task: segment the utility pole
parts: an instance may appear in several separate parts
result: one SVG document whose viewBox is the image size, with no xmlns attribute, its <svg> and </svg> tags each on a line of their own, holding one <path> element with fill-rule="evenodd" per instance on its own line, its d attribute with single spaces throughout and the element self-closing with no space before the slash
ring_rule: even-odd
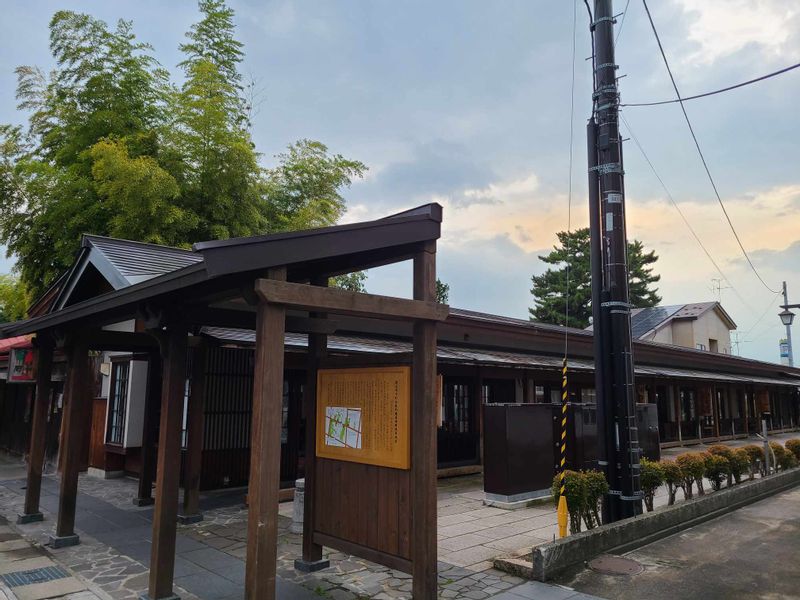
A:
<svg viewBox="0 0 800 600">
<path fill-rule="evenodd" d="M 620 137 L 618 120 L 619 100 L 614 52 L 614 20 L 612 0 L 595 0 L 592 28 L 594 35 L 594 76 L 593 115 L 588 124 L 589 162 L 589 187 L 593 310 L 598 432 L 598 462 L 611 488 L 603 507 L 604 522 L 612 522 L 642 513 L 638 437 L 635 416 L 635 395 L 630 318 L 622 145 Z"/>
<path fill-rule="evenodd" d="M 791 319 L 790 317 L 787 322 L 782 316 L 782 322 L 785 322 L 786 332 L 786 336 L 788 351 L 788 360 L 789 366 L 794 366 L 793 359 L 793 353 L 791 333 L 791 326 L 793 319 L 793 314 Z M 789 308 L 796 308 L 798 305 L 790 305 L 788 299 L 788 295 L 786 282 L 782 281 L 782 289 L 784 304 L 782 307 L 784 311 L 789 312 Z"/>
</svg>

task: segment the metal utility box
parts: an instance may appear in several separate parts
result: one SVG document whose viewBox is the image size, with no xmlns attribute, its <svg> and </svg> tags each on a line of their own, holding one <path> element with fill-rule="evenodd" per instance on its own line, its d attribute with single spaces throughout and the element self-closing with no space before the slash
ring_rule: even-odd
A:
<svg viewBox="0 0 800 600">
<path fill-rule="evenodd" d="M 483 406 L 484 456 L 484 488 L 487 504 L 503 505 L 521 502 L 549 494 L 553 473 L 553 446 L 552 409 L 550 404 L 487 404 Z"/>
</svg>

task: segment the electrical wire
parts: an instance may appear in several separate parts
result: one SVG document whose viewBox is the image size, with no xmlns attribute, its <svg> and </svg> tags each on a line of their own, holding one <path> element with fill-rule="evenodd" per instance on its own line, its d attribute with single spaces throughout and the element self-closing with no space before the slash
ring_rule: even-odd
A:
<svg viewBox="0 0 800 600">
<path fill-rule="evenodd" d="M 746 337 L 750 335 L 753 331 L 760 323 L 773 307 L 776 301 L 780 297 L 780 292 L 776 292 L 768 306 L 755 322 L 748 330 L 744 335 Z"/>
<path fill-rule="evenodd" d="M 685 119 L 704 168 L 722 210 L 733 234 L 744 256 L 753 272 L 765 288 L 773 293 L 778 293 L 768 285 L 757 270 L 744 247 L 722 200 L 701 148 L 686 110 L 664 50 L 646 0 L 642 0 L 645 9 L 653 32 L 659 47 L 660 52 Z"/>
<path fill-rule="evenodd" d="M 627 0 L 625 7 L 622 14 L 622 19 L 621 17 L 619 28 L 616 35 L 614 43 L 614 47 L 616 47 L 618 41 L 621 34 L 623 28 L 630 3 L 630 0 Z"/>
<path fill-rule="evenodd" d="M 631 138 L 648 165 L 664 191 L 672 205 L 678 213 L 695 240 L 724 281 L 729 285 L 738 298 L 748 309 L 753 310 L 749 304 L 739 292 L 723 271 L 703 242 L 676 201 L 644 149 L 641 143 L 622 112 L 619 112 L 620 118 L 624 124 Z"/>
<path fill-rule="evenodd" d="M 796 69 L 800 67 L 800 63 L 798 63 L 760 77 L 743 82 L 730 86 L 712 91 L 678 99 L 641 103 L 631 103 L 619 104 L 623 107 L 640 107 L 664 105 L 688 101 L 711 96 L 736 89 L 759 82 Z"/>
</svg>

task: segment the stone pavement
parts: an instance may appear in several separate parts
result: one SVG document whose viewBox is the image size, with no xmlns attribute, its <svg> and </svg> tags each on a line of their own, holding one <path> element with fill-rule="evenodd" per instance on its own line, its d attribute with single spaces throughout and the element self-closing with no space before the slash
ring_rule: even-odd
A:
<svg viewBox="0 0 800 600">
<path fill-rule="evenodd" d="M 85 582 L 52 560 L 43 549 L 32 544 L 12 528 L 4 517 L 0 516 L 0 600 L 41 600 L 53 598 L 62 598 L 66 600 L 98 600 L 106 596 L 101 596 L 90 590 Z"/>
</svg>

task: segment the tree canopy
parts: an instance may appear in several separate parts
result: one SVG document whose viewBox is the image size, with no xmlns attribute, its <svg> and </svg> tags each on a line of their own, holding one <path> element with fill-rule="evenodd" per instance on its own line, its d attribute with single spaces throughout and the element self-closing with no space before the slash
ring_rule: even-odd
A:
<svg viewBox="0 0 800 600">
<path fill-rule="evenodd" d="M 29 296 L 25 287 L 18 278 L 12 275 L 0 275 L 0 323 L 11 322 L 19 320 L 25 317 L 27 308 L 29 303 Z"/>
<path fill-rule="evenodd" d="M 558 243 L 548 255 L 538 257 L 544 262 L 553 266 L 540 275 L 532 277 L 532 293 L 535 306 L 529 309 L 531 319 L 540 322 L 582 328 L 588 327 L 592 315 L 591 294 L 590 238 L 588 227 L 569 232 L 558 232 Z M 634 307 L 641 308 L 656 306 L 662 300 L 655 285 L 661 276 L 653 273 L 653 266 L 659 258 L 654 251 L 645 252 L 643 243 L 637 240 L 628 241 L 629 291 L 630 302 Z M 569 268 L 569 320 L 566 320 L 567 265 Z"/>
<path fill-rule="evenodd" d="M 235 36 L 234 12 L 221 0 L 199 0 L 200 17 L 181 43 L 183 79 L 179 86 L 171 82 L 169 72 L 157 62 L 152 47 L 137 40 L 131 21 L 120 20 L 114 27 L 87 14 L 64 10 L 56 12 L 50 22 L 50 48 L 56 67 L 48 74 L 31 65 L 16 68 L 18 108 L 27 114 L 27 126 L 0 125 L 0 241 L 17 260 L 15 267 L 22 282 L 35 297 L 71 264 L 84 232 L 176 246 L 207 240 L 334 224 L 346 210 L 341 191 L 366 171 L 366 165 L 332 153 L 320 142 L 304 139 L 288 145 L 271 169 L 263 167 L 250 135 L 250 107 L 239 68 L 245 51 Z"/>
</svg>

